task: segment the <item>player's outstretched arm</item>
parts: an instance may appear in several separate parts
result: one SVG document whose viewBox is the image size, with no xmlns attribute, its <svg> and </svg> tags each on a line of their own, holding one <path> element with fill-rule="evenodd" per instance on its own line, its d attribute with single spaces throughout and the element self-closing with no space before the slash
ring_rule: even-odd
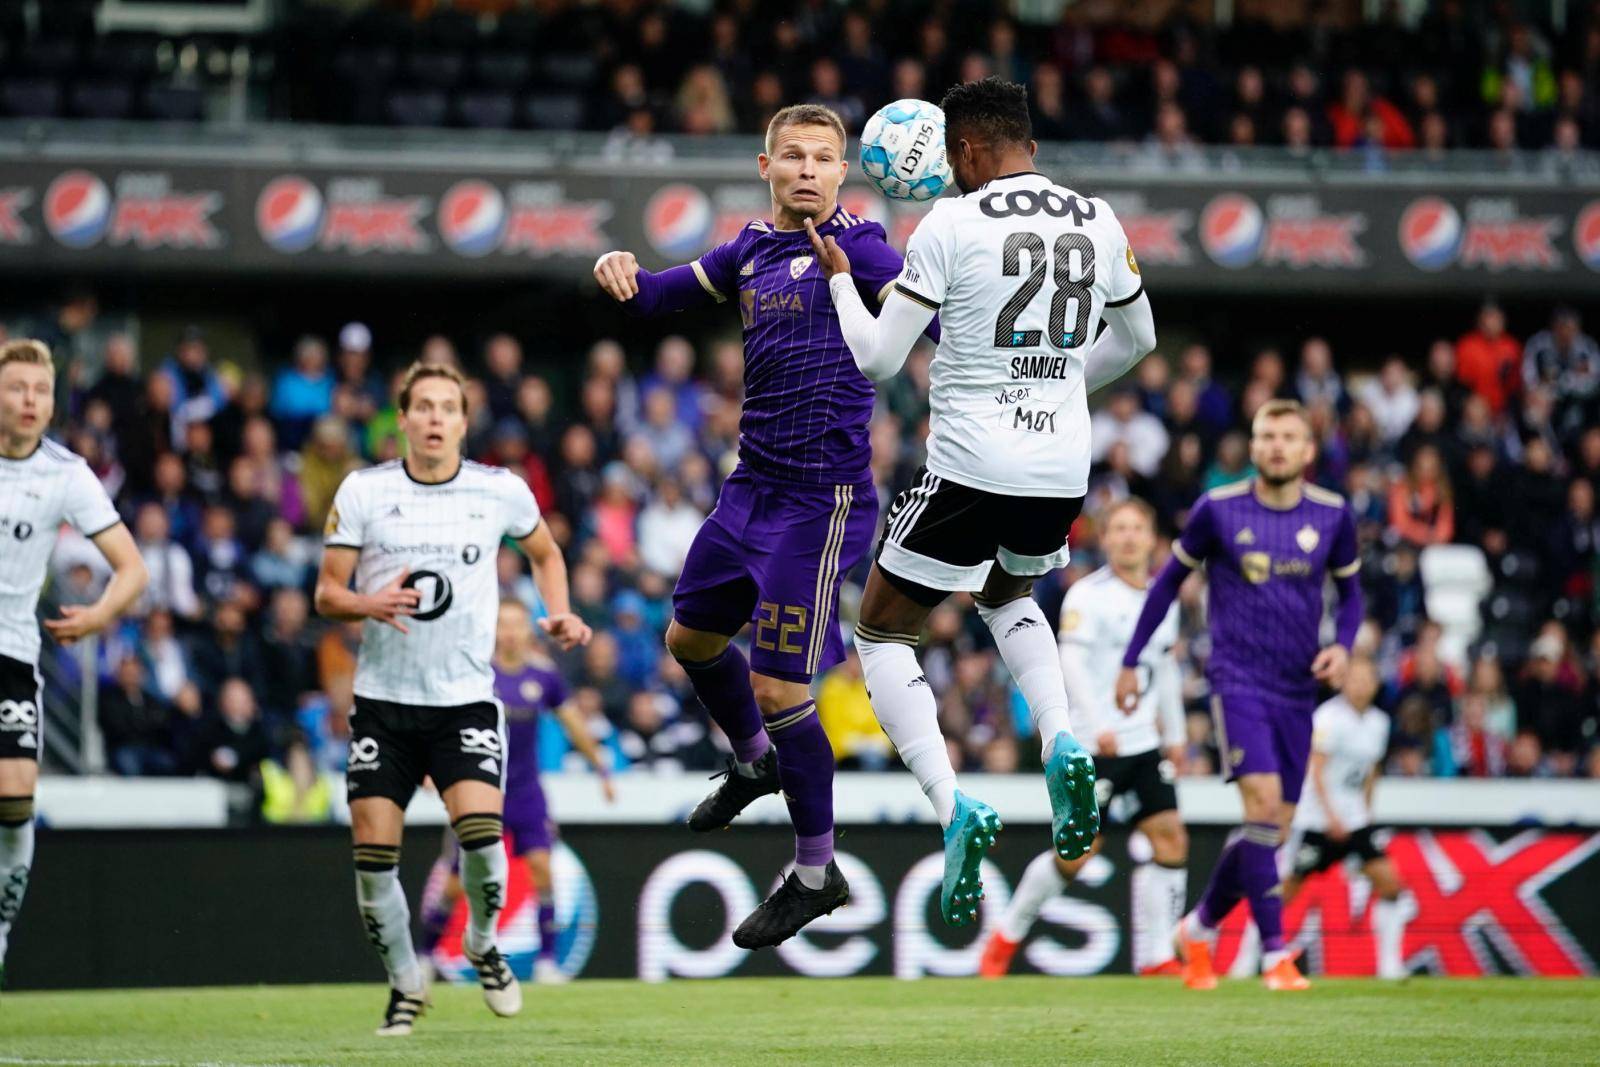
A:
<svg viewBox="0 0 1600 1067">
<path fill-rule="evenodd" d="M 533 576 L 547 610 L 547 617 L 538 620 L 539 627 L 565 651 L 579 645 L 588 645 L 593 630 L 571 610 L 567 570 L 561 550 L 550 533 L 546 523 L 540 521 L 528 535 L 517 542 L 532 562 Z"/>
<path fill-rule="evenodd" d="M 1086 389 L 1090 394 L 1115 381 L 1126 373 L 1156 346 L 1156 335 L 1152 309 L 1147 295 L 1141 292 L 1135 300 L 1126 305 L 1106 308 L 1104 314 L 1107 327 L 1090 347 L 1086 360 L 1085 375 Z"/>
<path fill-rule="evenodd" d="M 339 621 L 373 619 L 391 626 L 403 633 L 410 633 L 402 619 L 414 614 L 420 602 L 420 593 L 414 588 L 407 588 L 404 584 L 409 572 L 403 571 L 377 592 L 369 595 L 360 593 L 349 587 L 359 555 L 358 549 L 340 546 L 326 546 L 314 592 L 314 607 L 319 615 Z"/>
<path fill-rule="evenodd" d="M 573 745 L 590 764 L 600 777 L 603 795 L 608 803 L 614 803 L 616 798 L 615 787 L 611 780 L 609 761 L 589 730 L 582 713 L 573 702 L 569 701 L 556 708 L 556 714 L 566 734 Z"/>
<path fill-rule="evenodd" d="M 112 577 L 102 595 L 93 605 L 64 605 L 61 618 L 45 620 L 44 626 L 58 643 L 66 647 L 86 636 L 100 632 L 126 611 L 146 589 L 149 577 L 147 568 L 127 527 L 119 523 L 93 536 L 93 542 L 113 569 Z"/>
<path fill-rule="evenodd" d="M 640 267 L 633 253 L 617 249 L 602 255 L 595 264 L 593 274 L 601 289 L 620 303 L 631 314 L 643 316 L 682 310 L 724 298 L 710 288 L 709 280 L 698 262 L 673 267 L 656 274 Z"/>
<path fill-rule="evenodd" d="M 865 306 L 851 276 L 848 257 L 832 237 L 822 238 L 808 218 L 806 226 L 820 268 L 827 279 L 843 336 L 859 369 L 869 380 L 880 381 L 890 378 L 900 370 L 913 345 L 929 326 L 936 311 L 892 290 L 876 318 Z"/>
</svg>

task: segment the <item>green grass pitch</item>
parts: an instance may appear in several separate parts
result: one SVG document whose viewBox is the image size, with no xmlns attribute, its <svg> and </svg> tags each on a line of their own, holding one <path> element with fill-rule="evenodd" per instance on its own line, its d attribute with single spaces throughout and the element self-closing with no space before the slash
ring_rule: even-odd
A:
<svg viewBox="0 0 1600 1067">
<path fill-rule="evenodd" d="M 0 1063 L 69 1065 L 492 1064 L 799 1064 L 850 1067 L 860 1064 L 1319 1064 L 1323 1065 L 1593 1063 L 1600 1045 L 1600 982 L 1520 980 L 1319 981 L 1309 994 L 1269 994 L 1255 982 L 1231 981 L 1212 994 L 1186 992 L 1173 981 L 1108 977 L 1073 980 L 1021 977 L 995 983 L 971 979 L 904 982 L 881 978 L 682 981 L 659 985 L 588 980 L 559 988 L 527 986 L 524 1012 L 513 1021 L 492 1018 L 474 988 L 441 988 L 412 1038 L 383 1040 L 370 1035 L 387 997 L 382 986 L 253 987 L 156 991 L 7 994 L 0 998 Z"/>
</svg>

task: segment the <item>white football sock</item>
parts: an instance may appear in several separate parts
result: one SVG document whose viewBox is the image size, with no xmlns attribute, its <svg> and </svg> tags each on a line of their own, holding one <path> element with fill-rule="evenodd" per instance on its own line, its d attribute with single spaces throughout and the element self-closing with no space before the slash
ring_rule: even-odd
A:
<svg viewBox="0 0 1600 1067">
<path fill-rule="evenodd" d="M 1068 883 L 1059 870 L 1054 853 L 1046 850 L 1030 862 L 1016 888 L 1000 921 L 999 930 L 1005 938 L 1014 943 L 1020 942 L 1027 934 L 1045 902 L 1063 891 Z"/>
<path fill-rule="evenodd" d="M 409 909 L 396 867 L 390 866 L 381 870 L 357 870 L 358 903 L 369 939 L 382 958 L 392 987 L 408 994 L 421 994 L 424 988 L 422 973 L 411 937 Z"/>
<path fill-rule="evenodd" d="M 509 863 L 503 841 L 500 816 L 488 814 L 462 816 L 452 824 L 461 843 L 460 864 L 463 888 L 469 907 L 469 920 L 463 938 L 463 950 L 475 956 L 480 956 L 496 945 L 496 920 L 505 905 L 509 883 Z"/>
<path fill-rule="evenodd" d="M 1044 747 L 1044 758 L 1049 758 L 1054 739 L 1061 731 L 1073 736 L 1068 714 L 1068 701 L 1055 634 L 1037 602 L 1030 595 L 996 606 L 978 605 L 979 615 L 990 629 L 1002 658 L 1013 676 L 1029 707 L 1033 722 Z"/>
<path fill-rule="evenodd" d="M 29 802 L 27 819 L 19 825 L 0 826 L 0 964 L 4 963 L 10 932 L 20 910 L 28 883 L 34 852 L 34 825 Z"/>
<path fill-rule="evenodd" d="M 917 660 L 914 647 L 905 643 L 871 640 L 858 630 L 855 639 L 874 713 L 908 770 L 912 772 L 937 813 L 941 825 L 947 827 L 954 815 L 956 775 L 938 721 L 937 702 Z"/>
<path fill-rule="evenodd" d="M 1393 900 L 1377 899 L 1372 905 L 1376 950 L 1377 975 L 1381 978 L 1403 978 L 1407 972 L 1403 960 L 1403 941 L 1407 917 L 1406 903 L 1399 899 Z"/>
<path fill-rule="evenodd" d="M 1173 868 L 1150 862 L 1136 865 L 1131 876 L 1132 951 L 1134 970 L 1163 963 L 1175 956 L 1171 933 L 1182 918 L 1187 889 L 1187 868 Z"/>
</svg>

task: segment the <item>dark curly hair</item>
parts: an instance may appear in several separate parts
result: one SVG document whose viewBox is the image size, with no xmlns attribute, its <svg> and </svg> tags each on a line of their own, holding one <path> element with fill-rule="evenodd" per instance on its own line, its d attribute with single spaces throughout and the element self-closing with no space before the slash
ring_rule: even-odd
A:
<svg viewBox="0 0 1600 1067">
<path fill-rule="evenodd" d="M 949 89 L 940 105 L 945 114 L 947 143 L 953 144 L 960 139 L 991 145 L 1026 144 L 1033 138 L 1027 92 L 1022 85 L 991 76 Z"/>
</svg>

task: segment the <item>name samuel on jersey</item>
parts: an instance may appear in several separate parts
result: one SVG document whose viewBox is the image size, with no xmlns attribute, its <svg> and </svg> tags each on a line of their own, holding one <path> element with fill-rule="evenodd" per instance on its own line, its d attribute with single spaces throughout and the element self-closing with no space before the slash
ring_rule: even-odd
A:
<svg viewBox="0 0 1600 1067">
<path fill-rule="evenodd" d="M 1065 379 L 1069 368 L 1073 365 L 1073 357 L 1065 355 L 1032 355 L 1028 356 L 1014 356 L 1010 361 L 1010 376 L 1012 380 Z"/>
</svg>

